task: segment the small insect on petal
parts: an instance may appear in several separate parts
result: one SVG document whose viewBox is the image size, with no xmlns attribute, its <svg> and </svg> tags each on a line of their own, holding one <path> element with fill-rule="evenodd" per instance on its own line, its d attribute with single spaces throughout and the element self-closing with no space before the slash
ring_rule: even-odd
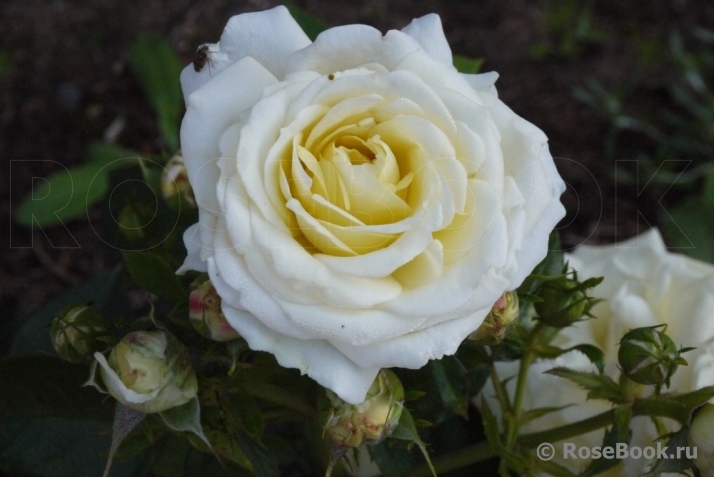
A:
<svg viewBox="0 0 714 477">
<path fill-rule="evenodd" d="M 200 72 L 208 61 L 209 64 L 209 69 L 212 65 L 211 60 L 208 55 L 209 44 L 203 44 L 198 47 L 196 54 L 192 63 L 196 72 Z"/>
</svg>

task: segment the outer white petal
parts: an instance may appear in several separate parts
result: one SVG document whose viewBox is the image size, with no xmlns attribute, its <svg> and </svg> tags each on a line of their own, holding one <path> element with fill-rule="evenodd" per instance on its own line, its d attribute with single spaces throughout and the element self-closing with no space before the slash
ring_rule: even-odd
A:
<svg viewBox="0 0 714 477">
<path fill-rule="evenodd" d="M 356 404 L 364 401 L 366 393 L 379 371 L 380 367 L 368 368 L 357 365 L 326 341 L 313 339 L 303 340 L 279 333 L 265 326 L 259 321 L 248 314 L 238 312 L 232 308 L 224 306 L 223 310 L 227 320 L 246 340 L 252 349 L 266 351 L 274 354 L 278 362 L 284 367 L 300 369 L 301 373 L 306 374 L 323 386 L 333 391 L 344 401 Z"/>
<path fill-rule="evenodd" d="M 312 44 L 309 39 L 292 17 L 286 7 L 279 6 L 272 9 L 260 12 L 247 13 L 235 16 L 230 19 L 221 37 L 220 44 L 222 49 L 234 62 L 248 56 L 252 57 L 278 78 L 283 79 L 285 72 L 285 68 L 288 59 L 291 54 Z"/>
<path fill-rule="evenodd" d="M 401 30 L 415 39 L 419 42 L 426 52 L 436 59 L 453 68 L 453 61 L 451 49 L 444 34 L 440 16 L 432 13 L 413 20 L 413 21 Z"/>
<path fill-rule="evenodd" d="M 498 97 L 495 83 L 500 75 L 496 72 L 486 72 L 488 73 L 474 74 L 462 74 L 462 77 L 476 90 L 486 92 Z"/>
<path fill-rule="evenodd" d="M 430 359 L 440 359 L 444 356 L 454 354 L 463 340 L 479 326 L 490 310 L 490 306 L 457 319 L 453 319 L 431 327 L 402 335 L 393 339 L 362 346 L 357 346 L 340 343 L 335 343 L 336 347 L 352 360 L 365 367 L 402 367 L 412 369 L 418 369 L 424 366 Z"/>
<path fill-rule="evenodd" d="M 318 72 L 324 75 L 375 63 L 380 64 L 391 70 L 405 57 L 411 53 L 422 50 L 421 45 L 412 37 L 399 31 L 391 30 L 384 37 L 377 29 L 364 25 L 348 25 L 329 29 L 323 32 L 318 36 L 313 44 L 293 54 L 289 59 L 286 74 L 305 70 Z"/>
<path fill-rule="evenodd" d="M 177 270 L 177 274 L 182 275 L 187 271 L 192 270 L 205 273 L 207 270 L 206 262 L 201 257 L 201 247 L 195 234 L 197 234 L 199 224 L 197 223 L 189 227 L 184 231 L 183 238 L 184 244 L 187 250 L 187 255 L 181 267 Z"/>
<path fill-rule="evenodd" d="M 160 390 L 158 389 L 146 394 L 140 394 L 126 387 L 113 369 L 109 365 L 103 353 L 95 352 L 94 357 L 100 366 L 100 371 L 103 383 L 105 384 L 110 395 L 111 395 L 124 404 L 135 409 L 140 409 L 141 405 L 156 398 Z"/>
<path fill-rule="evenodd" d="M 208 45 L 208 61 L 198 73 L 192 64 L 187 65 L 181 73 L 181 81 L 184 97 L 188 98 L 192 93 L 232 64 L 248 56 L 252 57 L 279 79 L 283 79 L 288 58 L 292 53 L 309 45 L 311 42 L 283 5 L 266 11 L 246 13 L 232 17 L 224 30 L 219 43 Z"/>
<path fill-rule="evenodd" d="M 205 258 L 212 248 L 212 235 L 216 228 L 216 217 L 221 215 L 216 196 L 216 187 L 220 174 L 216 161 L 220 156 L 219 143 L 222 133 L 231 125 L 241 120 L 241 113 L 255 104 L 266 86 L 275 82 L 275 77 L 252 58 L 245 58 L 232 65 L 196 91 L 187 100 L 187 111 L 181 126 L 181 145 L 188 174 L 199 208 L 199 242 L 204 249 L 202 258 Z"/>
<path fill-rule="evenodd" d="M 540 169 L 542 174 L 539 178 L 540 182 L 538 191 L 520 191 L 527 200 L 525 210 L 527 221 L 531 223 L 525 225 L 525 236 L 512 239 L 516 240 L 522 240 L 522 248 L 515 253 L 518 269 L 511 278 L 511 286 L 509 290 L 517 288 L 543 258 L 548 254 L 548 237 L 557 224 L 565 215 L 565 209 L 558 198 L 565 190 L 565 184 L 558 174 L 546 144 L 540 148 L 539 160 L 530 167 Z M 536 203 L 540 206 L 540 210 L 536 209 Z"/>
</svg>

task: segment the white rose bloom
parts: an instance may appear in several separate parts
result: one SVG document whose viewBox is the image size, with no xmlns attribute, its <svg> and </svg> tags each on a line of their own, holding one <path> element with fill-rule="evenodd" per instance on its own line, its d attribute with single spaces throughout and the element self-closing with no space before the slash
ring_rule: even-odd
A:
<svg viewBox="0 0 714 477">
<path fill-rule="evenodd" d="M 465 75 L 457 73 L 438 15 L 428 15 L 385 35 L 363 24 L 328 29 L 312 44 L 283 6 L 231 18 L 219 42 L 208 47 L 208 60 L 199 73 L 189 64 L 180 75 L 188 109 L 181 128 L 181 146 L 199 209 L 200 222 L 187 230 L 184 237 L 189 254 L 181 271 L 207 271 L 220 296 L 226 319 L 254 349 L 272 352 L 282 366 L 298 368 L 351 404 L 361 402 L 381 367 L 419 368 L 429 361 L 455 352 L 461 341 L 478 327 L 502 292 L 516 288 L 546 254 L 548 234 L 565 213 L 558 199 L 564 189 L 542 131 L 516 115 L 498 99 L 493 85 L 498 74 Z"/>
<path fill-rule="evenodd" d="M 590 294 L 603 300 L 590 311 L 597 318 L 578 323 L 559 334 L 553 344 L 565 348 L 584 343 L 596 345 L 605 352 L 606 374 L 616 380 L 619 375 L 617 354 L 620 340 L 625 333 L 634 328 L 667 324 L 666 332 L 678 347 L 695 346 L 699 348 L 683 355 L 690 365 L 678 367 L 668 391 L 684 393 L 714 384 L 714 321 L 711 316 L 714 305 L 714 267 L 682 255 L 668 252 L 659 232 L 653 230 L 627 241 L 607 246 L 581 246 L 567 258 L 581 280 L 601 276 L 605 279 Z M 600 400 L 586 401 L 586 392 L 568 380 L 543 373 L 555 367 L 566 366 L 572 369 L 595 372 L 596 368 L 580 352 L 571 352 L 556 359 L 539 361 L 530 369 L 524 409 L 575 405 L 537 419 L 522 428 L 523 433 L 542 431 L 588 418 L 612 408 L 608 402 Z M 631 426 L 634 434 L 630 446 L 656 446 L 657 432 L 648 417 L 635 417 Z M 619 476 L 638 476 L 644 473 L 648 458 L 627 460 L 604 475 Z M 555 461 L 575 471 L 589 463 L 589 459 L 563 459 L 562 443 L 556 443 Z M 603 429 L 568 440 L 578 446 L 601 446 Z M 499 363 L 498 370 L 502 379 L 517 374 L 518 363 Z M 493 387 L 483 391 L 491 406 L 498 406 L 493 397 Z M 672 430 L 679 429 L 675 422 L 662 419 Z M 508 386 L 513 393 L 514 384 L 512 379 Z"/>
</svg>

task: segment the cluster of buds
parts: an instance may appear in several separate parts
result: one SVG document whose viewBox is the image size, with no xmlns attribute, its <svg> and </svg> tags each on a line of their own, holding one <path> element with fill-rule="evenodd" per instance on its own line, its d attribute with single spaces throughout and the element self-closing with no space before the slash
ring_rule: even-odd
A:
<svg viewBox="0 0 714 477">
<path fill-rule="evenodd" d="M 102 338 L 106 337 L 107 330 L 103 318 L 88 306 L 79 305 L 65 308 L 53 319 L 51 327 L 51 339 L 53 347 L 62 358 L 73 363 L 79 363 L 91 357 L 94 352 L 100 350 L 104 345 Z"/>
<path fill-rule="evenodd" d="M 176 206 L 182 203 L 186 203 L 192 208 L 196 208 L 196 203 L 192 188 L 189 181 L 187 172 L 182 154 L 179 150 L 166 164 L 162 173 L 161 182 L 161 188 L 162 194 L 166 202 L 172 206 Z"/>
<path fill-rule="evenodd" d="M 583 320 L 583 316 L 588 315 L 590 310 L 599 300 L 594 299 L 586 294 L 586 290 L 599 282 L 590 280 L 580 283 L 575 275 L 571 279 L 566 275 L 554 279 L 545 281 L 536 293 L 541 300 L 534 303 L 535 310 L 538 314 L 538 319 L 547 325 L 556 328 L 563 328 Z"/>
<path fill-rule="evenodd" d="M 618 361 L 623 372 L 629 379 L 640 384 L 659 386 L 663 384 L 669 387 L 669 380 L 680 365 L 688 365 L 681 354 L 694 348 L 678 349 L 670 337 L 663 331 L 658 330 L 661 326 L 638 328 L 630 331 L 623 336 L 618 352 Z"/>
<path fill-rule="evenodd" d="M 221 299 L 209 279 L 198 280 L 192 284 L 192 290 L 189 297 L 189 317 L 194 328 L 202 335 L 216 341 L 227 341 L 235 339 L 239 337 L 238 332 L 229 325 L 221 309 Z"/>
<path fill-rule="evenodd" d="M 511 324 L 512 324 L 519 314 L 519 302 L 517 293 L 513 291 L 505 293 L 497 300 L 479 328 L 469 336 L 469 339 L 476 341 L 491 341 L 498 343 L 502 341 Z"/>
<path fill-rule="evenodd" d="M 112 349 L 107 358 L 101 353 L 95 353 L 95 361 L 92 365 L 88 385 L 92 385 L 102 392 L 107 392 L 125 406 L 144 413 L 156 413 L 184 404 L 195 397 L 198 389 L 196 376 L 191 366 L 188 354 L 183 344 L 167 331 L 137 331 L 128 334 Z M 101 383 L 97 378 L 97 366 L 101 377 Z"/>
<path fill-rule="evenodd" d="M 390 435 L 399 422 L 403 408 L 404 396 L 404 390 L 401 383 L 394 373 L 388 370 L 381 370 L 367 393 L 365 401 L 358 404 L 350 404 L 345 402 L 328 390 L 327 395 L 332 405 L 332 408 L 325 427 L 325 431 L 335 447 L 343 449 L 359 447 L 362 443 L 373 445 Z"/>
</svg>

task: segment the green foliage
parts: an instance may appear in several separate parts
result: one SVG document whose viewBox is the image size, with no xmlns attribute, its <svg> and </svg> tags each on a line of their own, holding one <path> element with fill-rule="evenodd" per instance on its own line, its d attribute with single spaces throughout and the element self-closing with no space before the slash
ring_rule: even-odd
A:
<svg viewBox="0 0 714 477">
<path fill-rule="evenodd" d="M 106 457 L 105 452 L 109 445 L 109 435 L 110 421 L 90 421 L 78 419 L 48 418 L 20 419 L 21 418 L 0 421 L 0 470 L 8 475 L 17 476 L 21 475 L 63 477 L 92 476 L 101 476 L 105 465 Z M 124 462 L 117 463 L 113 468 L 112 477 L 138 477 L 145 474 L 151 458 L 151 454 L 145 454 Z"/>
<path fill-rule="evenodd" d="M 111 419 L 113 404 L 105 401 L 92 389 L 81 387 L 87 378 L 87 367 L 73 364 L 48 356 L 10 357 L 0 360 L 0 399 L 0 421 L 15 418 L 57 418 L 99 420 L 105 421 Z"/>
<path fill-rule="evenodd" d="M 174 270 L 162 257 L 149 252 L 123 252 L 123 258 L 129 272 L 136 283 L 148 291 L 168 300 L 176 302 L 181 302 L 188 299 L 187 291 L 181 283 Z"/>
<path fill-rule="evenodd" d="M 1 50 L 0 51 L 0 80 L 5 79 L 10 74 L 11 70 L 11 63 L 6 52 Z"/>
<path fill-rule="evenodd" d="M 714 262 L 714 251 L 711 244 L 712 231 L 708 221 L 701 219 L 714 209 L 712 194 L 712 178 L 714 174 L 714 91 L 711 86 L 714 75 L 714 36 L 710 30 L 694 29 L 685 36 L 675 32 L 670 35 L 669 44 L 658 44 L 656 50 L 664 53 L 662 59 L 677 76 L 676 80 L 655 78 L 640 79 L 621 86 L 615 91 L 609 91 L 592 79 L 588 86 L 574 90 L 574 96 L 598 112 L 610 129 L 603 143 L 603 152 L 608 159 L 617 160 L 616 179 L 621 184 L 636 188 L 637 195 L 661 205 L 656 220 L 670 242 L 684 252 L 702 260 Z M 643 93 L 656 94 L 660 99 L 653 103 L 638 101 Z M 627 139 L 636 140 L 637 149 L 633 151 Z"/>
<path fill-rule="evenodd" d="M 99 312 L 108 322 L 115 322 L 130 312 L 128 302 L 125 295 L 118 290 L 120 282 L 121 271 L 118 267 L 98 274 L 93 280 L 70 289 L 44 305 L 32 315 L 23 320 L 21 327 L 16 331 L 7 351 L 7 356 L 16 356 L 42 353 L 55 354 L 48 331 L 52 320 L 63 309 L 69 306 L 93 302 L 93 308 Z"/>
<path fill-rule="evenodd" d="M 580 56 L 587 45 L 600 43 L 608 36 L 605 32 L 594 25 L 592 18 L 593 2 L 580 2 L 576 0 L 550 0 L 542 3 L 542 12 L 545 18 L 545 25 L 549 37 L 546 41 L 535 44 L 528 53 L 533 60 L 541 60 L 550 55 L 561 56 L 568 58 L 576 58 Z"/>
<path fill-rule="evenodd" d="M 459 360 L 455 357 L 446 356 L 440 360 L 433 360 L 428 363 L 436 387 L 443 403 L 444 408 L 461 416 L 468 420 L 468 408 L 470 395 L 468 392 L 468 387 L 467 370 Z"/>
<path fill-rule="evenodd" d="M 615 448 L 619 442 L 629 444 L 630 436 L 629 429 L 629 425 L 623 429 L 619 428 L 623 421 L 617 420 L 615 425 L 605 431 L 602 443 L 601 448 L 608 447 Z M 589 477 L 597 475 L 606 471 L 618 465 L 621 461 L 615 457 L 609 458 L 602 456 L 592 461 L 579 475 L 579 477 Z"/>
<path fill-rule="evenodd" d="M 406 477 L 410 475 L 413 467 L 413 459 L 406 446 L 392 440 L 387 440 L 375 445 L 369 447 L 369 454 L 383 472 L 387 475 L 395 477 Z"/>
<path fill-rule="evenodd" d="M 714 172 L 704 178 L 704 184 L 700 193 L 689 197 L 681 203 L 667 211 L 671 220 L 666 221 L 665 233 L 673 245 L 694 258 L 714 264 L 714 242 L 712 238 L 714 234 L 714 222 L 702 218 L 714 217 Z"/>
<path fill-rule="evenodd" d="M 56 172 L 42 182 L 22 201 L 15 214 L 15 220 L 22 225 L 34 227 L 55 226 L 85 217 L 89 209 L 102 200 L 110 189 L 110 172 L 142 163 L 136 153 L 107 143 L 93 143 L 90 147 L 84 164 Z M 182 96 L 179 80 L 180 66 L 178 57 L 167 42 L 157 38 L 142 36 L 130 48 L 130 59 L 140 83 L 156 112 L 160 132 L 171 150 L 177 150 L 179 145 L 178 131 L 180 116 L 183 107 Z M 133 217 L 125 212 L 121 218 L 128 223 L 131 231 Z"/>
<path fill-rule="evenodd" d="M 694 464 L 691 459 L 686 458 L 686 453 L 677 455 L 677 450 L 681 449 L 685 449 L 691 445 L 689 441 L 689 427 L 682 427 L 680 430 L 668 436 L 666 446 L 667 450 L 665 451 L 670 458 L 664 459 L 657 459 L 650 470 L 646 475 L 648 477 L 653 477 L 661 475 L 661 473 L 683 473 L 687 470 L 692 468 Z"/>
<path fill-rule="evenodd" d="M 577 351 L 583 354 L 597 367 L 599 372 L 602 374 L 604 370 L 604 354 L 602 350 L 596 346 L 588 344 L 581 344 L 566 349 L 545 345 L 537 349 L 538 356 L 543 358 L 552 359 L 572 351 Z"/>
<path fill-rule="evenodd" d="M 109 173 L 113 170 L 136 164 L 137 159 L 136 155 L 128 151 L 103 143 L 94 143 L 89 150 L 86 163 L 82 165 L 55 173 L 45 180 L 24 199 L 15 214 L 15 219 L 18 223 L 28 226 L 53 226 L 85 217 L 89 208 L 93 206 L 103 198 L 108 190 L 109 182 Z"/>
<path fill-rule="evenodd" d="M 284 4 L 292 16 L 308 37 L 313 41 L 320 33 L 328 28 L 322 21 L 308 13 L 304 10 L 297 6 L 291 1 L 285 1 Z"/>
<path fill-rule="evenodd" d="M 129 58 L 139 81 L 149 101 L 157 114 L 159 131 L 171 150 L 176 151 L 179 146 L 179 122 L 183 104 L 181 88 L 179 80 L 181 69 L 179 58 L 166 40 L 156 37 L 142 35 L 129 47 Z"/>
<path fill-rule="evenodd" d="M 432 464 L 425 444 L 421 439 L 417 430 L 416 424 L 409 410 L 405 408 L 402 411 L 401 417 L 399 423 L 390 436 L 393 439 L 405 440 L 411 445 L 416 445 L 422 453 L 434 477 L 436 477 L 436 472 Z"/>
<path fill-rule="evenodd" d="M 484 59 L 474 59 L 470 58 L 460 55 L 453 55 L 453 63 L 456 68 L 460 73 L 471 74 L 475 74 L 479 72 L 484 61 Z"/>
<path fill-rule="evenodd" d="M 595 373 L 578 371 L 563 367 L 557 367 L 547 371 L 547 373 L 571 380 L 584 389 L 588 391 L 587 399 L 602 399 L 620 402 L 624 399 L 617 383 L 607 376 Z"/>
<path fill-rule="evenodd" d="M 521 475 L 526 474 L 529 464 L 525 457 L 511 450 L 508 445 L 504 443 L 498 429 L 498 420 L 486 401 L 482 398 L 481 410 L 484 429 L 486 437 L 489 443 L 496 451 L 501 459 L 500 476 L 508 476 L 509 474 L 507 469 L 511 469 Z"/>
</svg>

